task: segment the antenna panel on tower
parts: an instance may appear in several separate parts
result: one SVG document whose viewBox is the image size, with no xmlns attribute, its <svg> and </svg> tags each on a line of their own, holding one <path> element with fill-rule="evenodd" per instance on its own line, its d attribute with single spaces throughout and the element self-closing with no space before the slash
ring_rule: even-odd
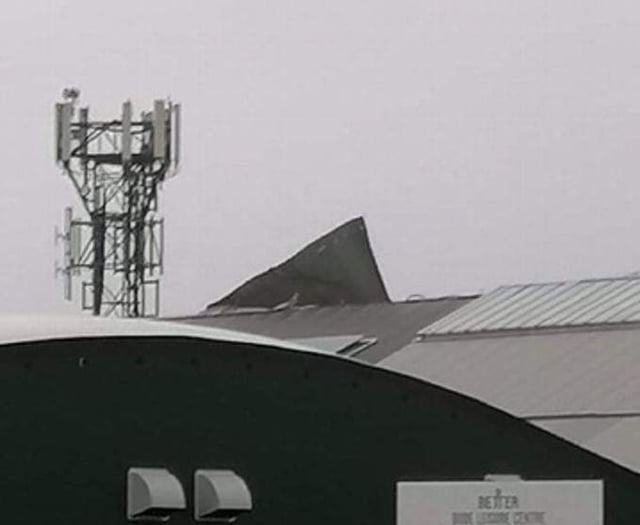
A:
<svg viewBox="0 0 640 525">
<path fill-rule="evenodd" d="M 162 160 L 166 158 L 166 136 L 167 118 L 165 106 L 165 102 L 162 100 L 156 100 L 154 103 L 154 107 L 152 120 L 153 124 L 153 158 Z"/>
<path fill-rule="evenodd" d="M 174 104 L 172 109 L 172 119 L 171 134 L 172 140 L 171 149 L 172 159 L 176 170 L 180 162 L 180 143 L 181 121 L 181 108 L 180 104 Z"/>
<path fill-rule="evenodd" d="M 78 139 L 80 144 L 79 147 L 79 151 L 86 154 L 88 147 L 87 142 L 88 134 L 89 109 L 85 107 L 80 109 L 79 116 L 79 120 Z"/>
<path fill-rule="evenodd" d="M 58 103 L 56 106 L 56 161 L 69 161 L 71 154 L 71 123 L 73 112 L 73 106 L 69 103 Z"/>
<path fill-rule="evenodd" d="M 70 246 L 71 264 L 74 266 L 80 263 L 82 246 L 81 225 L 72 223 L 71 227 L 70 236 Z"/>
<path fill-rule="evenodd" d="M 71 235 L 71 231 L 73 219 L 72 207 L 66 207 L 64 217 L 64 231 L 63 235 L 64 241 L 64 266 L 63 270 L 64 288 L 64 296 L 66 300 L 70 301 L 72 297 L 71 278 L 71 268 L 72 264 L 71 245 L 70 241 Z"/>
<path fill-rule="evenodd" d="M 130 101 L 123 102 L 122 111 L 122 159 L 126 162 L 130 161 L 132 157 L 132 134 L 131 130 L 132 118 L 132 106 Z"/>
</svg>

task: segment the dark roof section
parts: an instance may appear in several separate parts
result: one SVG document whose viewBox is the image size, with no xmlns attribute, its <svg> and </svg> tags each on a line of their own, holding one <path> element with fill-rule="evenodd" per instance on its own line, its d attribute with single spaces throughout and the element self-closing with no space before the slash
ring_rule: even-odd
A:
<svg viewBox="0 0 640 525">
<path fill-rule="evenodd" d="M 199 315 L 174 320 L 195 324 L 235 330 L 284 339 L 295 339 L 357 334 L 376 339 L 376 343 L 356 355 L 357 359 L 373 363 L 378 362 L 409 344 L 420 329 L 450 313 L 466 304 L 476 297 L 451 297 L 435 299 L 394 303 L 383 303 L 321 307 L 296 307 L 285 309 L 262 311 L 237 311 L 208 316 L 206 311 Z"/>
<path fill-rule="evenodd" d="M 371 248 L 364 219 L 359 217 L 340 226 L 308 245 L 285 262 L 249 280 L 220 300 L 207 306 L 208 309 L 255 307 L 271 308 L 286 303 L 293 305 L 314 305 L 321 306 L 345 304 L 363 304 L 390 301 Z"/>
</svg>

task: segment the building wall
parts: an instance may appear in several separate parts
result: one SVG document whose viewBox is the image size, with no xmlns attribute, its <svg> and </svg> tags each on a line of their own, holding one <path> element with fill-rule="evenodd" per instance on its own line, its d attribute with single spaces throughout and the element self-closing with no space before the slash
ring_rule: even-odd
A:
<svg viewBox="0 0 640 525">
<path fill-rule="evenodd" d="M 125 523 L 125 477 L 128 467 L 164 467 L 176 474 L 186 489 L 189 511 L 172 516 L 171 524 L 194 523 L 191 514 L 192 475 L 197 468 L 233 469 L 247 481 L 254 498 L 254 512 L 240 519 L 240 524 L 395 524 L 395 483 L 402 480 L 479 480 L 487 473 L 517 473 L 528 479 L 605 479 L 606 524 L 640 524 L 640 510 L 636 504 L 640 477 L 541 430 L 470 399 L 414 379 L 352 361 L 309 353 L 183 338 L 112 338 L 30 343 L 5 346 L 0 354 L 0 486 L 4 519 L 14 524 L 56 523 L 92 525 Z"/>
</svg>

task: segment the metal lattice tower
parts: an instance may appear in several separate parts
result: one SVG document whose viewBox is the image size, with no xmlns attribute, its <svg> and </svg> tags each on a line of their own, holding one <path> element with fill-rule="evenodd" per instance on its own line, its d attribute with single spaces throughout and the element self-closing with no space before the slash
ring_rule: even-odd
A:
<svg viewBox="0 0 640 525">
<path fill-rule="evenodd" d="M 72 300 L 72 277 L 82 277 L 82 308 L 96 315 L 115 314 L 124 317 L 158 316 L 159 312 L 159 277 L 162 273 L 164 247 L 163 220 L 157 216 L 158 192 L 163 182 L 177 173 L 179 161 L 180 106 L 163 100 L 155 100 L 152 111 L 142 112 L 139 120 L 134 120 L 131 102 L 124 102 L 120 119 L 107 121 L 90 120 L 88 107 L 77 107 L 79 90 L 67 88 L 63 94 L 64 102 L 56 104 L 56 160 L 71 181 L 81 200 L 85 217 L 74 218 L 71 207 L 66 209 L 64 231 L 56 236 L 64 242 L 64 265 L 58 269 L 65 279 L 65 299 Z"/>
</svg>

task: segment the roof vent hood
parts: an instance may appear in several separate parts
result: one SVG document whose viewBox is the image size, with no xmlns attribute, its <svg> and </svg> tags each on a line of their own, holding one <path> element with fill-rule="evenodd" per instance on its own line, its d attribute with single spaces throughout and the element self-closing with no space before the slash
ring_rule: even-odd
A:
<svg viewBox="0 0 640 525">
<path fill-rule="evenodd" d="M 196 521 L 208 521 L 222 523 L 232 523 L 242 514 L 252 510 L 252 499 L 251 494 L 244 480 L 234 472 L 229 470 L 196 470 L 194 477 L 195 494 L 194 503 L 195 507 L 194 514 Z"/>
<path fill-rule="evenodd" d="M 166 469 L 156 468 L 130 468 L 127 474 L 127 516 L 129 520 L 152 521 L 167 521 L 172 513 L 186 508 L 184 492 L 182 486 L 177 478 Z"/>
</svg>

